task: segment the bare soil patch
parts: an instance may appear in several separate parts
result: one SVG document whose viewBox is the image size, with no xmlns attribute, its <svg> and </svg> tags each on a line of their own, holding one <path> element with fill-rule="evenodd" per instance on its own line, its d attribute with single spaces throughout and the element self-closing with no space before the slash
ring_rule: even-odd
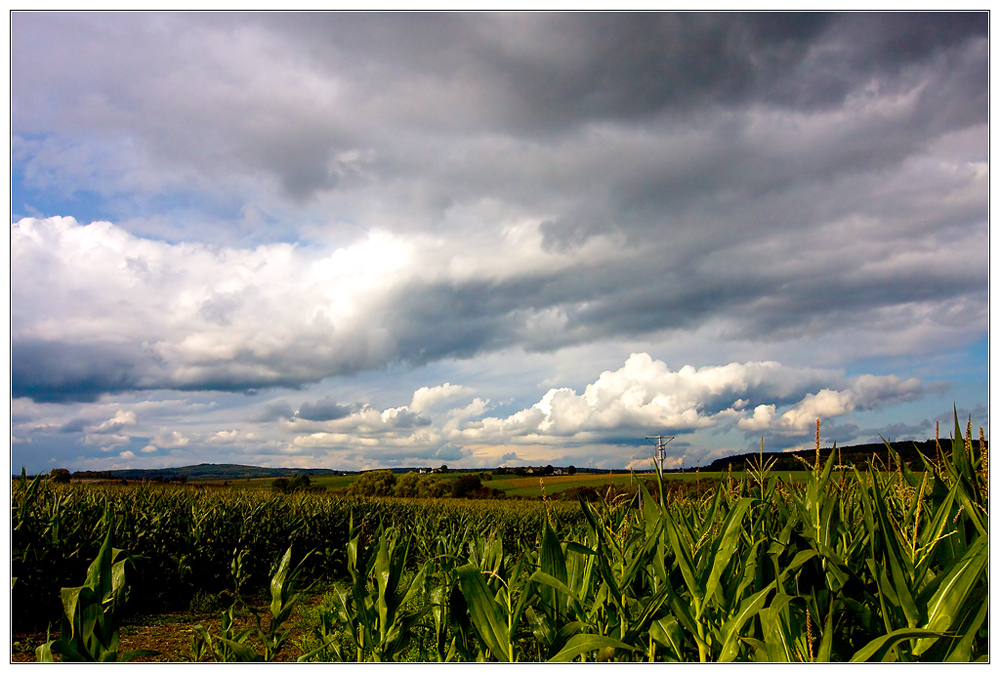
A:
<svg viewBox="0 0 1000 674">
<path fill-rule="evenodd" d="M 138 650 L 155 651 L 157 655 L 132 658 L 129 662 L 192 662 L 191 638 L 195 635 L 194 626 L 202 625 L 214 636 L 221 633 L 221 611 L 197 613 L 188 610 L 168 613 L 134 615 L 126 619 L 120 627 L 119 655 Z M 274 661 L 279 662 L 295 661 L 302 653 L 299 643 L 312 630 L 300 620 L 304 611 L 322 600 L 323 592 L 308 598 L 294 610 L 291 619 L 284 625 L 292 632 L 284 648 Z M 35 648 L 46 642 L 46 632 L 13 633 L 11 662 L 36 662 Z M 254 616 L 248 611 L 244 610 L 237 613 L 234 626 L 236 632 L 256 628 Z M 269 617 L 266 605 L 256 607 L 264 612 L 261 618 L 262 626 L 266 628 Z M 251 637 L 250 642 L 255 651 L 263 653 L 263 647 L 255 637 Z M 57 638 L 59 633 L 53 632 L 50 638 Z"/>
</svg>

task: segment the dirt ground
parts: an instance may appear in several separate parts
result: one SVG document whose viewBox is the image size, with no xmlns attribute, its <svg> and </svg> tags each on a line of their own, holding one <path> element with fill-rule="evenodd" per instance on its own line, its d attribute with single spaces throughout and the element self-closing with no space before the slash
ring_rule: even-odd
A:
<svg viewBox="0 0 1000 674">
<path fill-rule="evenodd" d="M 198 614 L 187 611 L 151 615 L 137 615 L 125 620 L 120 628 L 119 655 L 138 650 L 156 651 L 158 655 L 132 658 L 129 662 L 192 662 L 191 638 L 195 633 L 193 628 L 198 625 L 205 627 L 213 635 L 219 634 L 221 618 L 219 611 Z M 30 633 L 13 633 L 11 663 L 36 661 L 35 648 L 45 643 L 46 635 L 45 631 Z M 286 626 L 291 627 L 291 635 L 276 661 L 294 661 L 302 652 L 296 643 L 305 633 L 305 629 L 296 624 L 295 616 L 303 610 L 299 606 Z M 252 615 L 247 614 L 236 618 L 236 628 L 239 632 L 256 626 Z M 254 641 L 253 646 L 260 653 L 264 649 Z M 267 617 L 261 619 L 266 628 Z M 318 600 L 314 597 L 308 604 Z"/>
</svg>

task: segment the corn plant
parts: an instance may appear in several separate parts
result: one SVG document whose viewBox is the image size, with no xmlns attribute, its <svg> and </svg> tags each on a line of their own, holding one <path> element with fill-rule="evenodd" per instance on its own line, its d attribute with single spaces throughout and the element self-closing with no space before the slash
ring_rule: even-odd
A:
<svg viewBox="0 0 1000 674">
<path fill-rule="evenodd" d="M 114 613 L 124 605 L 126 599 L 125 566 L 128 559 L 127 553 L 112 546 L 114 526 L 112 514 L 108 511 L 105 537 L 96 559 L 90 564 L 84 586 L 62 589 L 60 595 L 63 607 L 59 638 L 48 641 L 36 649 L 36 660 L 43 662 L 53 662 L 57 654 L 62 661 L 89 662 L 105 662 L 126 661 L 138 656 L 155 655 L 152 651 L 138 650 L 123 654 L 118 653 L 120 637 Z"/>
<path fill-rule="evenodd" d="M 221 662 L 234 662 L 273 661 L 281 651 L 289 638 L 289 630 L 284 626 L 295 606 L 301 601 L 302 593 L 296 590 L 297 581 L 304 559 L 295 567 L 291 567 L 292 550 L 291 545 L 279 561 L 270 583 L 271 602 L 268 608 L 270 614 L 266 629 L 262 624 L 262 612 L 246 603 L 238 592 L 242 582 L 242 565 L 246 554 L 237 553 L 233 560 L 233 571 L 236 590 L 232 604 L 222 613 L 221 634 L 213 635 L 201 625 L 195 627 L 191 645 L 193 660 L 198 661 L 208 658 Z M 238 604 L 254 616 L 255 628 L 236 632 L 234 625 Z M 250 639 L 254 635 L 263 647 L 263 654 L 254 649 Z"/>
<path fill-rule="evenodd" d="M 324 642 L 322 648 L 330 648 L 337 659 L 343 658 L 339 648 L 333 648 L 334 627 L 337 622 L 346 629 L 358 661 L 372 660 L 376 662 L 393 661 L 405 650 L 420 619 L 430 611 L 432 607 L 426 605 L 415 611 L 408 610 L 405 606 L 413 600 L 422 588 L 422 580 L 426 567 L 421 567 L 413 577 L 405 578 L 406 563 L 409 557 L 410 538 L 401 536 L 397 530 L 390 528 L 380 532 L 378 550 L 367 568 L 359 559 L 360 536 L 353 537 L 347 545 L 348 570 L 352 581 L 350 587 L 337 586 L 335 593 L 335 608 L 323 618 L 319 636 Z"/>
</svg>

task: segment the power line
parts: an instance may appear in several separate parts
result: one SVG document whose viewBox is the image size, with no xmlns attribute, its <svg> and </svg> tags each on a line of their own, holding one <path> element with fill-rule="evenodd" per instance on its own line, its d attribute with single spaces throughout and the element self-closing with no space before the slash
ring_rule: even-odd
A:
<svg viewBox="0 0 1000 674">
<path fill-rule="evenodd" d="M 660 472 L 663 473 L 663 463 L 666 451 L 666 445 L 676 437 L 672 436 L 656 435 L 658 436 L 646 436 L 645 440 L 649 441 L 656 440 L 656 447 L 654 457 L 659 463 Z"/>
</svg>

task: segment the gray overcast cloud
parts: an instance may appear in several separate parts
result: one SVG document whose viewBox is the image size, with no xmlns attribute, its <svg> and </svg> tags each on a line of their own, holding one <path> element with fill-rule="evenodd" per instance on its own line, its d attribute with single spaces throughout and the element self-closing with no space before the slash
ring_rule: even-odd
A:
<svg viewBox="0 0 1000 674">
<path fill-rule="evenodd" d="M 778 447 L 793 447 L 820 416 L 845 434 L 829 441 L 869 441 L 881 426 L 924 432 L 953 407 L 983 410 L 987 401 L 989 52 L 987 13 L 613 13 L 591 14 L 36 13 L 12 13 L 12 461 L 41 468 L 181 465 L 200 461 L 356 467 L 413 464 L 445 457 L 459 465 L 497 465 L 503 456 L 625 465 L 640 458 L 618 441 L 657 432 L 684 432 L 689 453 L 740 451 L 764 434 Z"/>
</svg>

